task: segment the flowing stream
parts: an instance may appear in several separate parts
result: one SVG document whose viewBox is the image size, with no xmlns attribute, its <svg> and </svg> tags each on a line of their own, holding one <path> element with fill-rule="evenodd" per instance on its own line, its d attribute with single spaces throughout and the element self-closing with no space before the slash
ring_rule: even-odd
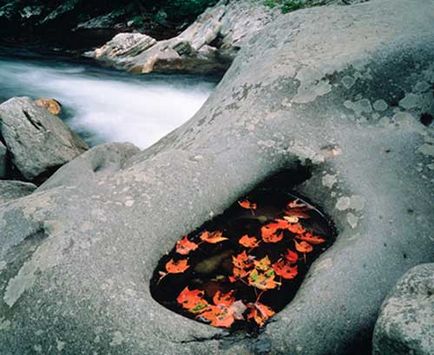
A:
<svg viewBox="0 0 434 355">
<path fill-rule="evenodd" d="M 135 76 L 130 74 L 103 68 L 84 62 L 77 62 L 55 58 L 13 58 L 0 56 L 0 103 L 14 96 L 29 96 L 33 98 L 46 97 L 58 99 L 63 106 L 63 118 L 70 127 L 77 132 L 91 145 L 107 142 L 131 142 L 142 148 L 148 147 L 193 116 L 203 104 L 215 87 L 217 80 L 214 78 L 179 75 L 157 75 Z"/>
</svg>

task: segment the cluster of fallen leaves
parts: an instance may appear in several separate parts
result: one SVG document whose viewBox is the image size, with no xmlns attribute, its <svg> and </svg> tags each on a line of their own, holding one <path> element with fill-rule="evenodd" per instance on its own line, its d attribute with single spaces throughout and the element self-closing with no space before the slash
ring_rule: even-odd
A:
<svg viewBox="0 0 434 355">
<path fill-rule="evenodd" d="M 259 327 L 264 326 L 268 319 L 275 314 L 272 304 L 267 305 L 260 302 L 262 297 L 267 291 L 279 289 L 283 283 L 291 282 L 299 273 L 299 263 L 306 263 L 306 255 L 312 252 L 316 246 L 323 244 L 327 240 L 323 237 L 316 235 L 305 227 L 303 221 L 310 218 L 311 207 L 297 199 L 288 202 L 283 212 L 279 214 L 277 218 L 266 220 L 255 235 L 245 234 L 235 239 L 239 249 L 231 254 L 231 272 L 227 275 L 219 278 L 223 286 L 215 291 L 211 297 L 204 290 L 186 287 L 178 294 L 176 301 L 181 308 L 199 320 L 216 327 L 229 328 L 237 321 L 253 322 Z M 165 270 L 160 272 L 159 282 L 168 275 L 175 274 L 182 274 L 191 268 L 190 261 L 190 256 L 200 250 L 202 244 L 217 245 L 234 239 L 224 235 L 223 231 L 209 231 L 205 230 L 195 237 L 185 236 L 180 240 L 176 244 L 174 257 L 165 263 Z M 273 246 L 284 246 L 279 256 L 261 255 L 258 251 L 263 247 L 268 249 Z M 248 200 L 238 201 L 239 208 L 250 210 L 253 217 L 258 207 L 256 203 Z M 256 299 L 244 299 L 245 293 L 239 292 L 240 287 L 252 289 Z"/>
</svg>

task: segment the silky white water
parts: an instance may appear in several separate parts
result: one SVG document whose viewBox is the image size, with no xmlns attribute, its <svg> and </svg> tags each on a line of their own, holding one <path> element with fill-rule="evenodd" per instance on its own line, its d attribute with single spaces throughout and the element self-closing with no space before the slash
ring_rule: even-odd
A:
<svg viewBox="0 0 434 355">
<path fill-rule="evenodd" d="M 211 93 L 215 85 L 215 81 L 201 77 L 170 75 L 158 75 L 138 76 L 95 67 L 84 64 L 68 63 L 50 60 L 6 59 L 0 57 L 0 102 L 14 96 L 29 96 L 34 98 L 45 97 L 54 98 L 62 103 L 66 116 L 65 122 L 74 130 L 81 134 L 92 145 L 104 142 L 131 142 L 141 148 L 146 148 L 183 123 L 195 114 Z"/>
</svg>

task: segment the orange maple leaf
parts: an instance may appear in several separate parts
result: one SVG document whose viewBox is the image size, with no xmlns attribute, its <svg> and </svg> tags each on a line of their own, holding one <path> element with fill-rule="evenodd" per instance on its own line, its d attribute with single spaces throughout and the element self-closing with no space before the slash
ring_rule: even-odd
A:
<svg viewBox="0 0 434 355">
<path fill-rule="evenodd" d="M 258 246 L 259 246 L 259 241 L 254 237 L 250 237 L 246 234 L 240 238 L 239 243 L 240 244 L 245 247 L 248 248 L 254 248 Z"/>
<path fill-rule="evenodd" d="M 312 245 L 304 241 L 301 241 L 299 244 L 298 242 L 294 240 L 296 250 L 301 253 L 307 254 L 305 253 L 310 253 L 313 249 Z"/>
<path fill-rule="evenodd" d="M 233 274 L 234 280 L 240 279 L 246 277 L 249 273 L 250 271 L 242 269 L 241 269 L 234 267 L 233 270 Z M 230 278 L 229 282 L 236 282 L 231 279 L 231 276 L 229 276 Z"/>
<path fill-rule="evenodd" d="M 182 273 L 187 270 L 190 266 L 188 264 L 188 259 L 184 259 L 176 261 L 173 259 L 172 259 L 168 261 L 165 266 L 167 273 L 171 273 L 175 274 L 178 273 Z"/>
<path fill-rule="evenodd" d="M 286 254 L 284 256 L 286 260 L 290 263 L 296 263 L 298 260 L 298 254 L 295 252 L 289 249 L 288 249 Z"/>
<path fill-rule="evenodd" d="M 253 257 L 248 255 L 245 250 L 243 252 L 235 256 L 232 256 L 232 262 L 234 267 L 243 270 L 251 268 L 253 265 Z"/>
<path fill-rule="evenodd" d="M 258 302 L 256 302 L 256 303 L 248 305 L 250 309 L 248 314 L 246 318 L 251 319 L 253 318 L 256 323 L 261 327 L 264 326 L 265 322 L 276 313 L 269 307 L 265 305 Z"/>
<path fill-rule="evenodd" d="M 301 224 L 297 223 L 293 224 L 289 223 L 286 229 L 290 231 L 291 233 L 296 234 L 303 234 L 305 231 Z"/>
<path fill-rule="evenodd" d="M 198 247 L 198 245 L 188 239 L 188 236 L 184 236 L 183 238 L 176 243 L 176 252 L 179 254 L 183 255 L 187 255 L 192 251 L 196 250 Z"/>
<path fill-rule="evenodd" d="M 314 245 L 318 245 L 324 243 L 325 241 L 326 240 L 320 237 L 316 236 L 315 236 L 308 232 L 303 235 L 299 235 L 295 237 Z"/>
<path fill-rule="evenodd" d="M 283 238 L 283 233 L 277 233 L 278 229 L 282 229 L 280 223 L 274 223 L 274 222 L 263 226 L 261 229 L 261 235 L 264 242 L 269 243 L 275 243 L 280 242 Z"/>
<path fill-rule="evenodd" d="M 207 301 L 203 299 L 204 295 L 204 291 L 198 290 L 191 290 L 187 287 L 177 296 L 177 302 L 185 309 L 189 311 L 194 314 L 199 313 L 206 309 L 209 305 Z"/>
<path fill-rule="evenodd" d="M 233 310 L 229 307 L 220 304 L 216 306 L 210 305 L 204 312 L 199 315 L 199 318 L 203 319 L 210 322 L 210 325 L 217 327 L 228 328 L 232 325 L 235 320 Z"/>
<path fill-rule="evenodd" d="M 257 204 L 255 203 L 250 202 L 249 200 L 245 199 L 246 200 L 238 201 L 238 203 L 242 208 L 246 209 L 255 210 L 257 208 Z"/>
<path fill-rule="evenodd" d="M 232 290 L 225 294 L 218 290 L 213 297 L 213 301 L 215 305 L 224 305 L 228 307 L 232 305 L 235 301 L 235 297 L 233 296 L 234 290 Z"/>
<path fill-rule="evenodd" d="M 227 239 L 229 238 L 223 237 L 223 233 L 221 231 L 217 231 L 211 232 L 205 231 L 201 233 L 200 239 L 203 241 L 211 244 L 215 244 L 221 242 L 225 240 L 229 240 Z"/>
<path fill-rule="evenodd" d="M 280 276 L 285 279 L 292 279 L 296 277 L 298 273 L 298 268 L 295 264 L 295 266 L 291 266 L 288 262 L 282 260 L 273 264 L 272 266 L 276 274 Z"/>
</svg>

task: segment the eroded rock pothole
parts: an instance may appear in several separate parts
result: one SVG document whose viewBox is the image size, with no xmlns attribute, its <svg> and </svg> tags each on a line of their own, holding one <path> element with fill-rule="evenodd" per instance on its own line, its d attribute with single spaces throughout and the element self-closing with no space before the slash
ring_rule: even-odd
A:
<svg viewBox="0 0 434 355">
<path fill-rule="evenodd" d="M 162 257 L 152 277 L 150 288 L 153 298 L 170 310 L 200 322 L 234 331 L 242 329 L 252 333 L 257 333 L 273 315 L 282 310 L 294 297 L 313 261 L 333 243 L 335 234 L 333 225 L 320 210 L 300 196 L 279 188 L 265 188 L 261 186 L 236 202 L 223 213 L 191 233 L 182 237 L 168 254 Z"/>
</svg>

